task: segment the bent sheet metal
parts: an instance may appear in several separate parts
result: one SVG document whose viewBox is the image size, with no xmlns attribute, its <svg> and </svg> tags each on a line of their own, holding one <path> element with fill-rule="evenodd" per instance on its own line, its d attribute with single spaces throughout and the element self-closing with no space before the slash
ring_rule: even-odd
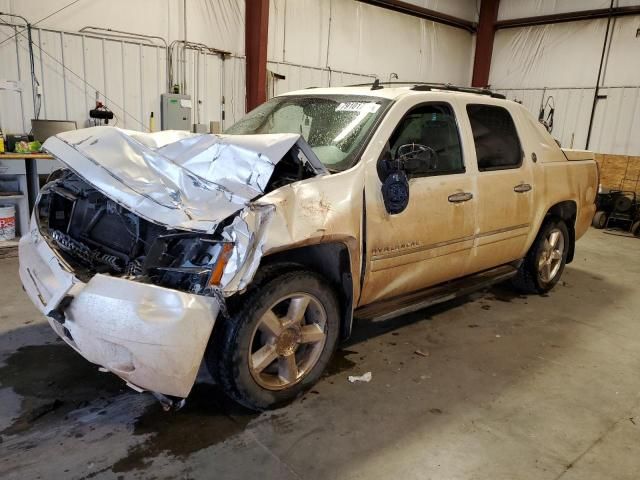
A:
<svg viewBox="0 0 640 480">
<path fill-rule="evenodd" d="M 47 140 L 43 148 L 60 160 L 80 176 L 88 180 L 104 194 L 148 220 L 165 226 L 212 233 L 220 222 L 242 209 L 252 200 L 262 195 L 275 167 L 294 146 L 299 147 L 298 159 L 311 167 L 317 175 L 328 172 L 299 134 L 236 135 L 232 136 L 200 134 L 176 131 L 145 133 L 124 130 L 113 127 L 94 127 L 60 134 Z"/>
<path fill-rule="evenodd" d="M 133 387 L 184 398 L 190 391 L 219 311 L 224 311 L 225 297 L 246 287 L 259 265 L 265 240 L 265 230 L 274 214 L 274 205 L 255 205 L 252 201 L 264 195 L 277 164 L 284 160 L 303 166 L 310 176 L 328 173 L 305 141 L 297 134 L 238 136 L 199 135 L 170 131 L 146 134 L 109 127 L 97 127 L 61 134 L 46 141 L 44 147 L 72 171 L 47 184 L 40 197 L 41 206 L 34 211 L 30 234 L 23 236 L 20 245 L 20 276 L 27 292 L 60 337 L 86 358 L 121 377 Z M 203 234 L 214 234 L 214 241 L 229 242 L 234 246 L 220 285 L 209 297 L 174 285 L 160 285 L 134 270 L 109 269 L 104 264 L 94 276 L 80 275 L 80 271 L 92 267 L 86 258 L 74 258 L 73 249 L 63 249 L 55 234 L 61 227 L 74 244 L 90 253 L 107 247 L 136 263 L 134 259 L 116 249 L 136 251 L 136 259 L 146 257 L 152 242 L 179 229 L 194 232 L 194 242 Z M 61 195 L 53 221 L 48 215 L 41 225 L 42 212 L 49 211 L 51 196 Z M 140 224 L 134 216 L 167 228 L 153 229 L 143 226 L 146 236 L 155 231 L 156 237 L 140 237 Z M 91 229 L 102 221 L 102 235 L 91 236 Z M 70 225 L 75 214 L 81 216 L 79 229 Z M 117 226 L 127 229 L 127 235 L 119 235 L 112 230 Z M 110 205 L 112 201 L 132 213 L 122 212 Z M 134 246 L 143 243 L 142 253 Z M 93 188 L 101 193 L 97 196 L 90 192 Z M 136 245 L 123 244 L 128 239 Z M 216 230 L 223 221 L 224 228 Z"/>
</svg>

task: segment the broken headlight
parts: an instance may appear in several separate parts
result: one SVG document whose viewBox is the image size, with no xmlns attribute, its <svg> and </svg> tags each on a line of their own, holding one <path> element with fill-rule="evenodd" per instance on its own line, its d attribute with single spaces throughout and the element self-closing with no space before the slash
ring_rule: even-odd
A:
<svg viewBox="0 0 640 480">
<path fill-rule="evenodd" d="M 143 273 L 154 283 L 159 285 L 199 294 L 207 294 L 214 288 L 219 286 L 225 268 L 233 250 L 233 243 L 217 240 L 212 237 L 181 233 L 159 236 L 152 245 L 145 259 L 142 269 Z"/>
</svg>

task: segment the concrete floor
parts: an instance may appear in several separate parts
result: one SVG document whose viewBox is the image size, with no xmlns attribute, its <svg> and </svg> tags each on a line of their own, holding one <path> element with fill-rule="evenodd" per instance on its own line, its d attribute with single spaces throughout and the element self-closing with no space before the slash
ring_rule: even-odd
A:
<svg viewBox="0 0 640 480">
<path fill-rule="evenodd" d="M 257 416 L 231 404 L 203 377 L 181 412 L 165 414 L 151 396 L 130 391 L 115 377 L 100 372 L 57 339 L 20 289 L 16 258 L 0 261 L 0 477 L 4 479 L 61 478 L 196 478 L 483 479 L 638 479 L 640 465 L 640 241 L 592 230 L 578 244 L 575 262 L 566 269 L 562 284 L 547 296 L 520 297 L 501 286 L 465 299 L 382 323 L 358 323 L 353 338 L 339 353 L 326 377 L 312 391 L 289 407 Z M 372 371 L 371 383 L 350 384 L 346 376 Z"/>
</svg>

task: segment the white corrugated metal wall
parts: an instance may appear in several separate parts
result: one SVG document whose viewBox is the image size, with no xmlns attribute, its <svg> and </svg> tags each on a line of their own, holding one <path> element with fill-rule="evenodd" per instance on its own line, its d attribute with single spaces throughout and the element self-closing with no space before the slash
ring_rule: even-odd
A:
<svg viewBox="0 0 640 480">
<path fill-rule="evenodd" d="M 609 8 L 610 4 L 610 0 L 501 0 L 498 16 L 498 20 L 502 20 L 552 14 L 563 13 L 586 10 Z M 616 0 L 613 6 L 628 6 L 637 5 L 637 0 Z"/>
<path fill-rule="evenodd" d="M 167 42 L 184 38 L 231 52 L 223 61 L 219 55 L 186 50 L 186 92 L 194 97 L 193 120 L 203 123 L 222 120 L 222 103 L 224 99 L 227 126 L 244 114 L 245 97 L 244 88 L 244 2 L 235 0 L 189 1 L 185 13 L 183 0 L 111 0 L 107 2 L 80 2 L 38 24 L 33 30 L 35 69 L 41 88 L 40 118 L 75 120 L 80 128 L 87 125 L 88 110 L 95 105 L 95 91 L 99 92 L 100 98 L 116 115 L 115 124 L 120 127 L 141 130 L 148 128 L 150 111 L 156 116 L 156 130 L 160 125 L 160 94 L 167 91 L 167 53 L 162 42 L 117 38 L 94 32 L 90 34 L 78 32 L 84 27 L 91 25 L 163 37 Z M 2 16 L 0 20 L 0 126 L 5 132 L 16 133 L 30 131 L 30 119 L 34 116 L 26 34 L 22 29 L 6 25 L 9 21 L 22 25 L 16 17 Z M 25 16 L 32 23 L 70 4 L 65 0 L 0 0 L 0 11 Z M 183 67 L 174 63 L 174 73 Z"/>
<path fill-rule="evenodd" d="M 41 86 L 41 101 L 40 118 L 76 120 L 78 127 L 88 126 L 88 111 L 95 106 L 96 90 L 100 98 L 115 114 L 114 125 L 128 129 L 143 130 L 148 128 L 150 112 L 154 112 L 158 129 L 160 110 L 160 94 L 167 91 L 166 48 L 152 44 L 55 30 L 34 28 L 32 32 L 36 75 Z M 225 61 L 218 55 L 186 50 L 186 91 L 194 96 L 193 122 L 221 121 L 222 99 L 226 98 L 226 125 L 238 119 L 244 113 L 244 57 L 227 56 Z M 0 45 L 0 58 L 4 88 L 0 90 L 0 124 L 5 132 L 24 132 L 30 130 L 30 119 L 34 117 L 26 34 L 20 34 Z M 14 36 L 20 29 L 0 24 L 0 41 Z"/>
<path fill-rule="evenodd" d="M 599 96 L 607 97 L 598 101 L 595 111 L 590 144 L 590 149 L 603 153 L 638 155 L 640 151 L 640 138 L 637 134 L 640 129 L 640 86 L 619 86 L 615 87 L 600 87 Z M 505 94 L 509 99 L 521 102 L 537 117 L 542 103 L 552 96 L 556 107 L 552 134 L 564 147 L 581 149 L 585 147 L 590 116 L 595 88 L 586 88 L 566 87 L 564 88 L 552 88 L 496 89 L 497 92 Z"/>
<path fill-rule="evenodd" d="M 50 18 L 34 29 L 36 73 L 42 87 L 41 118 L 73 119 L 83 126 L 98 90 L 115 113 L 119 127 L 141 129 L 147 126 L 150 111 L 159 112 L 159 94 L 165 90 L 165 49 L 141 41 L 121 40 L 81 34 L 76 31 L 100 18 L 104 26 L 161 36 L 169 40 L 183 37 L 233 52 L 223 64 L 219 56 L 200 52 L 187 52 L 186 91 L 194 96 L 193 122 L 221 121 L 223 99 L 225 104 L 227 126 L 244 112 L 244 2 L 235 0 L 204 0 L 187 2 L 187 33 L 183 25 L 184 14 L 181 0 L 139 0 L 134 6 L 125 0 L 112 0 L 108 4 L 91 2 Z M 445 81 L 464 85 L 469 83 L 473 51 L 473 36 L 464 31 L 350 0 L 271 0 L 268 52 L 269 69 L 286 77 L 270 83 L 271 94 L 312 86 L 340 85 L 370 81 L 374 75 L 386 81 L 395 72 L 401 80 Z M 556 107 L 554 134 L 566 145 L 583 148 L 606 20 L 595 20 L 497 31 L 489 83 L 512 98 L 521 99 L 537 115 L 542 97 L 554 96 Z M 616 18 L 601 92 L 607 99 L 600 100 L 595 114 L 591 147 L 602 152 L 637 154 L 640 150 L 638 107 L 640 80 L 638 17 Z M 25 38 L 21 36 L 0 45 L 0 126 L 11 133 L 29 130 L 33 109 Z M 586 0 L 578 6 L 574 0 L 502 0 L 498 19 L 503 19 L 609 6 L 607 0 Z M 476 0 L 411 0 L 414 4 L 475 20 L 477 15 Z M 35 11 L 43 14 L 50 13 L 36 0 L 0 0 L 1 10 L 26 15 Z M 13 27 L 0 26 L 0 42 L 16 33 Z M 68 3 L 62 0 L 46 2 L 52 12 Z M 637 0 L 619 0 L 619 6 L 635 4 Z M 137 20 L 147 13 L 147 22 Z"/>
<path fill-rule="evenodd" d="M 146 129 L 151 110 L 158 118 L 160 93 L 166 91 L 166 50 L 144 40 L 125 40 L 79 33 L 80 28 L 92 25 L 164 37 L 168 42 L 184 38 L 232 52 L 223 63 L 220 56 L 200 51 L 187 50 L 184 69 L 174 62 L 173 74 L 184 70 L 186 93 L 193 95 L 193 123 L 221 121 L 224 101 L 227 127 L 244 113 L 244 2 L 236 0 L 203 0 L 187 2 L 186 13 L 182 0 L 139 0 L 133 5 L 126 0 L 112 0 L 108 3 L 84 2 L 46 20 L 34 30 L 36 75 L 41 84 L 42 104 L 39 118 L 76 120 L 79 126 L 85 126 L 89 109 L 95 104 L 95 90 L 116 115 L 116 125 L 133 129 Z M 333 86 L 372 81 L 375 75 L 386 81 L 392 73 L 397 73 L 400 80 L 444 81 L 468 85 L 470 78 L 473 36 L 467 32 L 351 0 L 270 0 L 269 69 L 286 78 L 270 82 L 270 94 L 314 86 Z M 3 67 L 0 76 L 0 125 L 8 132 L 29 131 L 33 110 L 26 38 L 19 34 L 16 39 L 0 44 L 0 59 Z M 0 0 L 0 10 L 27 16 L 31 22 L 68 4 L 65 0 L 50 0 L 44 9 L 38 0 Z M 476 16 L 475 0 L 440 1 L 436 0 L 416 0 L 411 3 L 471 18 Z M 15 28 L 0 26 L 0 42 L 16 33 Z"/>
<path fill-rule="evenodd" d="M 159 95 L 166 90 L 166 52 L 164 48 L 142 43 L 101 38 L 82 34 L 34 28 L 32 32 L 34 47 L 35 72 L 40 85 L 41 101 L 40 118 L 76 120 L 78 127 L 88 126 L 88 111 L 95 106 L 96 90 L 100 98 L 115 114 L 114 124 L 123 128 L 142 130 L 148 125 L 148 117 L 152 110 L 159 116 Z M 20 91 L 0 90 L 0 107 L 3 128 L 10 132 L 24 132 L 30 130 L 30 120 L 34 115 L 26 32 L 0 45 L 0 61 L 3 66 L 3 80 L 14 80 Z M 0 39 L 8 38 L 20 30 L 1 24 Z"/>
<path fill-rule="evenodd" d="M 168 42 L 186 37 L 189 41 L 202 43 L 240 56 L 244 54 L 244 0 L 186 0 L 186 13 L 184 0 L 80 0 L 76 3 L 71 0 L 0 0 L 0 12 L 25 16 L 32 24 L 40 20 L 37 27 L 73 32 L 77 32 L 89 25 L 162 37 Z M 185 29 L 185 15 L 187 20 Z"/>
<path fill-rule="evenodd" d="M 268 55 L 270 70 L 285 76 L 285 80 L 274 80 L 271 94 L 312 86 L 334 86 L 371 81 L 374 75 L 386 82 L 394 72 L 400 81 L 440 81 L 463 85 L 470 83 L 473 48 L 473 35 L 462 30 L 352 0 L 270 0 Z M 447 2 L 432 0 L 415 0 L 411 3 L 476 19 L 476 0 L 458 0 Z"/>
<path fill-rule="evenodd" d="M 269 61 L 267 64 L 268 71 L 284 77 L 285 78 L 278 78 L 272 75 L 269 81 L 268 98 L 291 91 L 313 87 L 340 86 L 362 83 L 371 83 L 376 77 L 374 74 L 366 75 L 340 71 L 334 71 L 324 68 L 293 64 L 282 62 L 273 62 Z"/>
<path fill-rule="evenodd" d="M 478 0 L 403 0 L 407 3 L 433 10 L 449 15 L 471 21 L 477 21 L 478 19 L 480 3 Z"/>
<path fill-rule="evenodd" d="M 200 51 L 187 49 L 185 55 L 186 70 L 185 92 L 193 97 L 192 122 L 204 124 L 208 127 L 210 121 L 220 122 L 221 127 L 226 128 L 243 116 L 245 112 L 245 57 L 235 55 L 225 55 L 223 60 L 221 55 Z M 174 72 L 181 67 L 174 64 Z M 224 119 L 222 114 L 224 108 Z"/>
<path fill-rule="evenodd" d="M 498 30 L 495 39 L 490 78 L 491 87 L 506 94 L 508 98 L 519 100 L 537 117 L 542 102 L 552 95 L 555 104 L 554 127 L 552 134 L 566 147 L 585 148 L 607 19 L 592 20 Z M 640 154 L 640 89 L 640 38 L 636 35 L 640 24 L 640 16 L 626 16 L 612 19 L 609 39 L 599 94 L 602 98 L 597 102 L 589 148 L 597 152 L 632 155 Z M 586 0 L 579 5 L 568 0 L 542 0 L 535 2 L 519 0 L 503 0 L 500 5 L 499 20 L 557 13 L 581 9 L 609 8 L 609 0 Z M 637 4 L 637 1 L 619 1 L 619 6 Z"/>
</svg>

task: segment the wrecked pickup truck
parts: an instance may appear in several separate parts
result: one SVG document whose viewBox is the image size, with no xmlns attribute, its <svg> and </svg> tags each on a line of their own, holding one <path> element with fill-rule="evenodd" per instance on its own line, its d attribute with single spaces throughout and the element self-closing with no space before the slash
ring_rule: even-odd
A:
<svg viewBox="0 0 640 480">
<path fill-rule="evenodd" d="M 61 134 L 46 141 L 44 148 L 64 164 L 41 190 L 28 232 L 20 241 L 20 276 L 26 291 L 60 337 L 88 360 L 116 374 L 137 390 L 154 392 L 167 407 L 188 397 L 202 361 L 228 396 L 253 409 L 271 408 L 293 399 L 319 379 L 339 341 L 349 337 L 354 318 L 382 319 L 409 312 L 509 278 L 522 291 L 543 293 L 553 287 L 574 255 L 574 243 L 591 225 L 598 182 L 596 165 L 590 152 L 563 150 L 523 107 L 489 92 L 437 85 L 384 88 L 368 86 L 305 90 L 270 99 L 220 136 L 169 131 L 147 134 L 100 126 Z"/>
</svg>

